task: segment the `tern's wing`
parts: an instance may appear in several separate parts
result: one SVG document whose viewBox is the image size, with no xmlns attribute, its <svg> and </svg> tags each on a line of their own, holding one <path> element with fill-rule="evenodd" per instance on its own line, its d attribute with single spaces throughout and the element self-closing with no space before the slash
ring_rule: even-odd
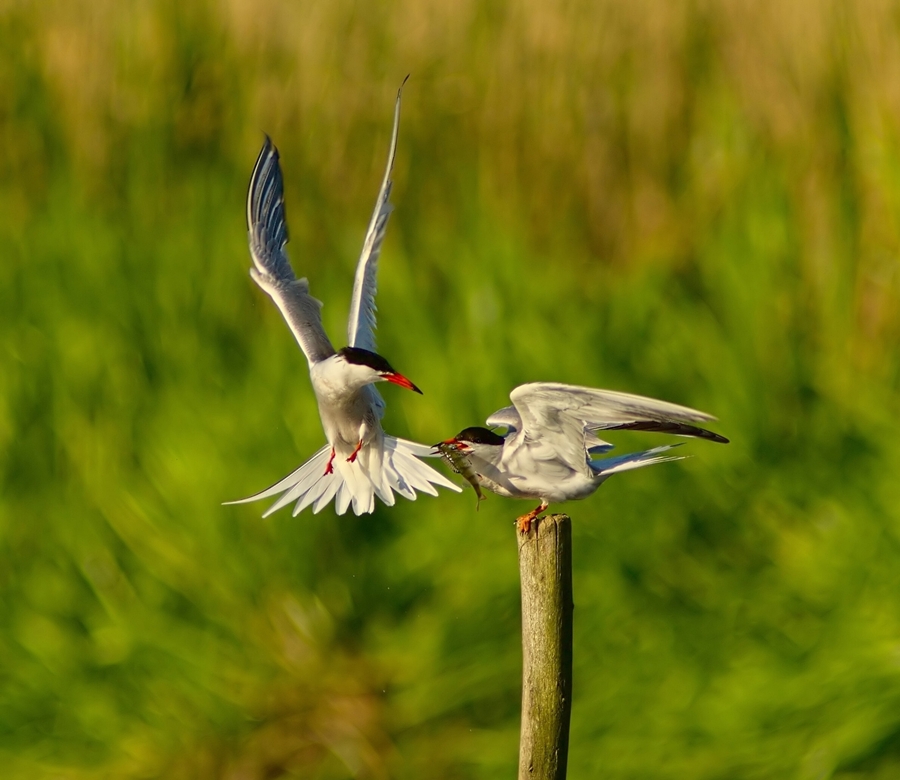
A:
<svg viewBox="0 0 900 780">
<path fill-rule="evenodd" d="M 515 432 L 522 428 L 522 419 L 517 409 L 513 406 L 508 406 L 496 411 L 486 420 L 486 424 L 490 427 L 507 427 L 509 435 Z"/>
<path fill-rule="evenodd" d="M 250 250 L 254 266 L 251 270 L 251 277 L 275 302 L 295 336 L 310 365 L 334 354 L 334 350 L 323 328 L 321 317 L 321 303 L 310 295 L 307 279 L 296 279 L 285 250 L 288 234 L 285 216 L 283 182 L 278 152 L 267 135 L 253 171 L 248 192 L 247 211 Z"/>
<path fill-rule="evenodd" d="M 689 408 L 649 398 L 617 392 L 555 383 L 532 383 L 516 387 L 511 394 L 511 399 L 522 418 L 526 439 L 554 446 L 560 453 L 576 462 L 583 457 L 585 446 L 585 432 L 616 429 L 654 431 L 683 436 L 697 437 L 724 443 L 728 439 L 688 423 L 715 420 L 712 416 Z"/>
<path fill-rule="evenodd" d="M 392 185 L 391 174 L 395 157 L 398 136 L 402 89 L 406 78 L 398 91 L 395 107 L 393 128 L 387 163 L 381 187 L 365 237 L 363 246 L 357 266 L 348 322 L 348 345 L 376 352 L 376 344 L 374 332 L 376 325 L 376 313 L 375 297 L 377 289 L 377 269 L 379 256 L 389 216 L 392 210 L 389 200 Z"/>
</svg>

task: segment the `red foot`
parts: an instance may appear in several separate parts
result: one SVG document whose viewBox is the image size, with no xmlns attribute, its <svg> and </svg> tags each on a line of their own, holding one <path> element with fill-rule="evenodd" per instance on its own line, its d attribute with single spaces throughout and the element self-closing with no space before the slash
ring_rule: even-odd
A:
<svg viewBox="0 0 900 780">
<path fill-rule="evenodd" d="M 518 531 L 523 534 L 529 533 L 532 523 L 540 513 L 547 509 L 549 505 L 543 503 L 527 514 L 519 517 L 516 523 Z"/>
<path fill-rule="evenodd" d="M 347 458 L 347 462 L 353 463 L 357 458 L 358 454 L 363 446 L 363 443 L 361 439 L 356 446 L 356 447 L 349 457 Z"/>
<path fill-rule="evenodd" d="M 333 463 L 335 456 L 335 452 L 334 448 L 332 448 L 330 456 L 325 469 L 324 475 L 327 475 L 333 473 Z"/>
</svg>

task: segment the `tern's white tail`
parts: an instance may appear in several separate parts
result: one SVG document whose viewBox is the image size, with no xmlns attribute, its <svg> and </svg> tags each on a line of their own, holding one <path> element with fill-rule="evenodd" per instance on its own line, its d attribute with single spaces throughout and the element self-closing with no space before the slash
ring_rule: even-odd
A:
<svg viewBox="0 0 900 780">
<path fill-rule="evenodd" d="M 641 452 L 606 458 L 599 460 L 589 461 L 590 466 L 597 477 L 604 476 L 650 465 L 682 459 L 688 456 L 661 456 L 661 453 L 682 445 L 680 444 L 664 445 Z"/>
<path fill-rule="evenodd" d="M 294 517 L 310 505 L 316 514 L 334 499 L 336 514 L 343 515 L 351 505 L 356 516 L 374 511 L 376 494 L 388 507 L 395 503 L 394 492 L 415 501 L 417 491 L 437 496 L 436 485 L 460 492 L 462 489 L 417 458 L 434 456 L 430 447 L 384 434 L 383 453 L 375 447 L 364 448 L 355 462 L 351 463 L 339 457 L 334 459 L 332 473 L 325 473 L 331 450 L 331 445 L 324 446 L 294 472 L 267 489 L 250 497 L 225 503 L 230 504 L 246 503 L 282 494 L 278 500 L 264 512 L 263 518 L 295 501 Z"/>
</svg>

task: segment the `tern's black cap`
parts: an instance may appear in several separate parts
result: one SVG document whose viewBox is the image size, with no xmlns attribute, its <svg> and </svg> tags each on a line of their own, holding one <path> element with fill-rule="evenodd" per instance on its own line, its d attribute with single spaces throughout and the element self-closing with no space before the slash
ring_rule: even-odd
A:
<svg viewBox="0 0 900 780">
<path fill-rule="evenodd" d="M 462 441 L 478 444 L 485 444 L 498 446 L 504 444 L 505 438 L 488 429 L 482 427 L 474 426 L 465 429 L 455 436 L 456 439 Z"/>
<path fill-rule="evenodd" d="M 381 374 L 394 374 L 398 373 L 389 363 L 385 358 L 378 354 L 362 348 L 348 346 L 343 348 L 338 352 L 348 363 L 367 366 Z"/>
</svg>

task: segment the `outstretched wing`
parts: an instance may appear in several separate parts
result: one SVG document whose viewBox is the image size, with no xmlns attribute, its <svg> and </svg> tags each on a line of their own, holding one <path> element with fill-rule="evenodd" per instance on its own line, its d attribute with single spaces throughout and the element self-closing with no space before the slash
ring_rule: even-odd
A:
<svg viewBox="0 0 900 780">
<path fill-rule="evenodd" d="M 348 345 L 376 352 L 376 342 L 374 332 L 376 325 L 376 313 L 375 297 L 377 290 L 377 270 L 379 256 L 392 206 L 389 202 L 392 184 L 391 175 L 395 157 L 398 136 L 402 89 L 406 82 L 408 75 L 398 91 L 395 107 L 393 128 L 387 163 L 381 187 L 365 237 L 361 254 L 357 265 L 348 323 Z"/>
<path fill-rule="evenodd" d="M 516 388 L 509 394 L 522 420 L 523 433 L 530 442 L 550 444 L 573 465 L 585 459 L 586 435 L 602 430 L 633 430 L 654 431 L 727 443 L 728 439 L 689 423 L 715 420 L 712 416 L 696 410 L 659 400 L 619 392 L 555 383 L 530 383 Z"/>
<path fill-rule="evenodd" d="M 295 336 L 310 365 L 334 354 L 334 350 L 323 328 L 320 309 L 322 304 L 310 295 L 306 278 L 297 279 L 292 269 L 285 250 L 288 234 L 285 214 L 283 181 L 278 152 L 268 135 L 265 141 L 253 170 L 248 191 L 247 214 L 250 250 L 254 266 L 250 272 L 253 279 L 275 302 Z"/>
</svg>

